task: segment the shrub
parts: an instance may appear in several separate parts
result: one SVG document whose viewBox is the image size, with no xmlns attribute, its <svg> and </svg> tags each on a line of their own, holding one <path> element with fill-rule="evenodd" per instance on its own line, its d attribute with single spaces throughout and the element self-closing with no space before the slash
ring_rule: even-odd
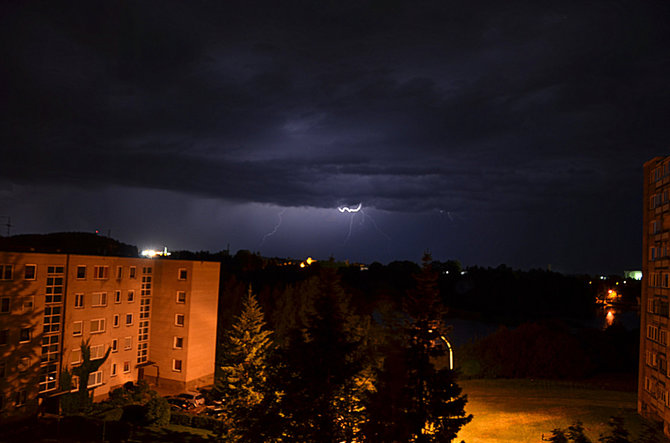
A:
<svg viewBox="0 0 670 443">
<path fill-rule="evenodd" d="M 156 424 L 162 426 L 169 424 L 170 420 L 170 407 L 166 399 L 161 397 L 153 397 L 145 404 L 146 412 L 145 410 L 146 416 L 145 417 L 148 424 Z"/>
<path fill-rule="evenodd" d="M 173 424 L 185 426 L 191 426 L 191 424 L 193 417 L 191 414 L 182 413 L 178 412 L 170 412 L 170 418 L 169 423 Z"/>
</svg>

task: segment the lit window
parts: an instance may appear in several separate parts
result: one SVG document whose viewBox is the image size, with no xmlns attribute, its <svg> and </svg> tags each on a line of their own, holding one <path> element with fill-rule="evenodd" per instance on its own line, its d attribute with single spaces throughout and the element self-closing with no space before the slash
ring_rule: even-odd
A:
<svg viewBox="0 0 670 443">
<path fill-rule="evenodd" d="M 95 319 L 90 321 L 90 333 L 92 334 L 97 333 L 101 333 L 105 331 L 105 319 Z"/>
<path fill-rule="evenodd" d="M 179 303 L 185 303 L 186 299 L 186 292 L 184 291 L 178 291 L 177 293 L 176 302 Z"/>
<path fill-rule="evenodd" d="M 77 336 L 82 335 L 83 326 L 81 325 L 83 324 L 82 321 L 76 321 L 74 322 L 73 323 L 73 336 Z"/>
<path fill-rule="evenodd" d="M 118 314 L 114 314 L 113 317 L 113 327 L 118 327 L 120 322 L 119 320 L 119 316 Z"/>
<path fill-rule="evenodd" d="M 182 314 L 176 314 L 175 317 L 175 325 L 178 326 L 184 326 L 185 321 L 184 319 L 184 315 Z"/>
<path fill-rule="evenodd" d="M 107 266 L 95 266 L 94 269 L 94 279 L 108 279 L 109 277 L 109 267 Z"/>
<path fill-rule="evenodd" d="M 180 268 L 178 272 L 178 279 L 181 280 L 186 280 L 187 278 L 187 269 L 183 268 Z"/>
<path fill-rule="evenodd" d="M 130 302 L 134 302 L 134 290 L 129 290 L 127 294 L 127 302 L 132 303 Z"/>
<path fill-rule="evenodd" d="M 97 307 L 106 306 L 107 304 L 107 293 L 103 292 L 99 293 L 93 293 L 92 296 L 92 305 L 93 307 Z"/>
<path fill-rule="evenodd" d="M 3 265 L 0 265 L 0 280 L 12 280 L 13 269 L 13 265 L 7 264 Z"/>
<path fill-rule="evenodd" d="M 10 298 L 8 297 L 4 297 L 0 298 L 0 313 L 4 314 L 9 313 L 10 313 L 10 305 L 11 307 Z"/>
<path fill-rule="evenodd" d="M 131 350 L 132 348 L 132 337 L 130 336 L 124 338 L 124 350 Z"/>
<path fill-rule="evenodd" d="M 179 337 L 175 336 L 174 339 L 174 343 L 173 345 L 174 349 L 183 349 L 183 337 Z"/>
<path fill-rule="evenodd" d="M 36 278 L 36 265 L 32 264 L 28 264 L 30 265 L 25 265 L 24 272 L 24 279 L 27 280 L 35 280 Z"/>
<path fill-rule="evenodd" d="M 32 332 L 31 328 L 21 328 L 20 330 L 19 343 L 23 343 L 31 341 Z"/>
<path fill-rule="evenodd" d="M 121 303 L 121 291 L 117 290 L 116 292 L 115 290 L 115 303 Z"/>
<path fill-rule="evenodd" d="M 135 266 L 131 266 L 129 269 L 129 278 L 134 279 L 136 278 L 136 268 Z"/>
<path fill-rule="evenodd" d="M 74 303 L 74 307 L 77 308 L 83 308 L 84 306 L 84 294 L 82 293 L 77 293 L 76 295 L 75 293 Z"/>
<path fill-rule="evenodd" d="M 172 367 L 173 371 L 177 372 L 181 372 L 182 370 L 182 360 L 177 359 L 173 359 L 173 363 Z"/>
<path fill-rule="evenodd" d="M 111 346 L 112 350 L 111 352 L 118 352 L 118 339 L 113 339 L 112 342 Z"/>
<path fill-rule="evenodd" d="M 101 385 L 103 383 L 102 372 L 103 371 L 98 371 L 96 372 L 90 373 L 88 378 L 88 382 L 87 386 L 90 387 L 88 388 Z"/>
<path fill-rule="evenodd" d="M 133 314 L 131 313 L 127 314 L 126 315 L 126 320 L 125 322 L 126 326 L 129 326 L 133 324 Z"/>
<path fill-rule="evenodd" d="M 86 277 L 86 266 L 82 265 L 78 266 L 77 267 L 77 271 L 76 278 L 79 279 L 85 279 Z"/>
</svg>

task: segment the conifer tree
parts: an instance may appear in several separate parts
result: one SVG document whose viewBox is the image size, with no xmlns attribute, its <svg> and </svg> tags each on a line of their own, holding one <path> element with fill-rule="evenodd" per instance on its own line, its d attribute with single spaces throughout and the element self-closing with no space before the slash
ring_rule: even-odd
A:
<svg viewBox="0 0 670 443">
<path fill-rule="evenodd" d="M 222 394 L 225 411 L 223 418 L 227 441 L 241 441 L 252 425 L 251 423 L 255 418 L 254 410 L 263 400 L 267 388 L 268 368 L 268 356 L 272 349 L 271 335 L 272 331 L 265 329 L 264 315 L 249 286 L 248 294 L 243 304 L 243 309 L 225 338 L 220 375 L 216 383 L 216 388 Z"/>
<path fill-rule="evenodd" d="M 447 329 L 444 325 L 443 315 L 446 311 L 440 302 L 437 284 L 438 274 L 432 270 L 430 254 L 424 254 L 422 271 L 416 277 L 416 289 L 410 293 L 405 307 L 406 321 L 399 329 L 398 339 L 390 343 L 384 365 L 378 376 L 377 390 L 368 400 L 370 419 L 366 427 L 366 435 L 370 441 L 380 442 L 393 441 L 420 442 L 449 442 L 456 437 L 459 430 L 473 418 L 465 414 L 466 399 L 456 381 L 456 373 L 450 368 L 439 368 L 436 364 L 437 360 L 444 358 L 448 351 L 444 344 Z"/>
</svg>

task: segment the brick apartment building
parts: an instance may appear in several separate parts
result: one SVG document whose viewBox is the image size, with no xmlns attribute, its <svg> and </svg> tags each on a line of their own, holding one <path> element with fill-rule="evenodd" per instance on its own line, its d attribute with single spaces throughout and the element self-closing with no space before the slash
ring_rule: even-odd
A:
<svg viewBox="0 0 670 443">
<path fill-rule="evenodd" d="M 218 294 L 220 264 L 213 262 L 84 255 L 0 251 L 0 422 L 31 414 L 42 404 L 60 393 L 59 378 L 62 370 L 76 366 L 81 360 L 81 342 L 89 340 L 92 358 L 102 357 L 110 347 L 111 353 L 100 369 L 89 377 L 88 385 L 95 388 L 95 396 L 100 397 L 129 381 L 144 379 L 165 391 L 182 391 L 213 383 L 215 358 Z"/>
<path fill-rule="evenodd" d="M 670 378 L 668 370 L 668 346 L 670 279 L 670 157 L 657 157 L 644 164 L 643 218 L 643 252 L 642 263 L 643 279 L 641 301 L 641 326 L 638 395 L 638 413 L 651 420 L 662 422 L 665 434 L 670 436 Z"/>
</svg>

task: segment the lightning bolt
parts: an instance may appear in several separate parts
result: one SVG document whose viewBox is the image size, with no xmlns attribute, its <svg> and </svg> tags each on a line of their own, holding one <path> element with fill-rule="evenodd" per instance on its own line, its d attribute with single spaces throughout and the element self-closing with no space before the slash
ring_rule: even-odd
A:
<svg viewBox="0 0 670 443">
<path fill-rule="evenodd" d="M 283 208 L 278 214 L 279 221 L 271 232 L 265 234 L 262 239 L 260 243 L 259 247 L 262 246 L 267 238 L 275 234 L 281 225 L 282 223 L 282 218 L 284 211 L 285 213 L 286 208 Z"/>
<path fill-rule="evenodd" d="M 343 207 L 339 207 L 337 208 L 339 212 L 343 213 L 346 212 L 351 213 L 355 213 L 360 211 L 362 207 L 362 203 L 360 203 L 354 208 L 350 208 L 345 206 Z"/>
</svg>

